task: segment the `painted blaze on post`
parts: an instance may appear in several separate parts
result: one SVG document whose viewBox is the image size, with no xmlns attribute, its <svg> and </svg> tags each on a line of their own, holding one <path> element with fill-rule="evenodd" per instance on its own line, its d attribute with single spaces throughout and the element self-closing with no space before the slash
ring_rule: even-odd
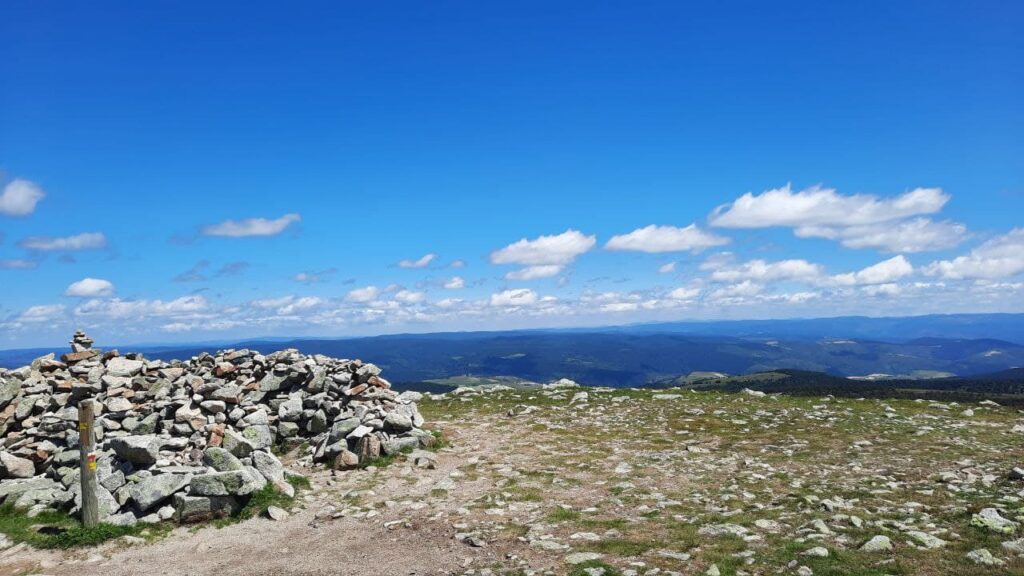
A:
<svg viewBox="0 0 1024 576">
<path fill-rule="evenodd" d="M 79 443 L 80 453 L 81 509 L 81 517 L 83 525 L 87 527 L 96 526 L 99 522 L 99 515 L 97 493 L 97 456 L 95 451 L 95 440 L 93 426 L 95 404 L 91 398 L 79 402 L 79 423 L 80 439 Z"/>
</svg>

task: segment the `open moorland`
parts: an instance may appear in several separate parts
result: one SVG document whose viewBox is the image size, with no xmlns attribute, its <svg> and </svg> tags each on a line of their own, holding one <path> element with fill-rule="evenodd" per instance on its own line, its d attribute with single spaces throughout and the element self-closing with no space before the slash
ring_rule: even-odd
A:
<svg viewBox="0 0 1024 576">
<path fill-rule="evenodd" d="M 47 551 L 16 543 L 1 554 L 5 574 L 574 574 L 745 574 L 854 575 L 1011 574 L 1024 572 L 1024 479 L 1024 413 L 991 403 L 958 404 L 907 400 L 859 399 L 672 390 L 619 390 L 572 387 L 564 384 L 529 390 L 463 389 L 441 396 L 425 396 L 418 404 L 430 428 L 443 434 L 445 442 L 433 456 L 403 457 L 350 472 L 295 466 L 310 482 L 274 521 L 261 514 L 251 519 L 145 532 L 91 548 Z"/>
</svg>

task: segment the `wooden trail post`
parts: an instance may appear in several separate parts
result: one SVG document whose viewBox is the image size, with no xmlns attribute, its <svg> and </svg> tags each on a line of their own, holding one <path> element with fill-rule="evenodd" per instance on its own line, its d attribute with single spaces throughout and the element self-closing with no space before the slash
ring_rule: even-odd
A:
<svg viewBox="0 0 1024 576">
<path fill-rule="evenodd" d="M 94 402 L 91 398 L 79 402 L 78 407 L 80 440 L 79 444 L 80 452 L 81 508 L 81 519 L 84 527 L 95 527 L 99 522 L 99 513 L 97 495 L 97 465 L 95 449 L 94 416 Z"/>
</svg>

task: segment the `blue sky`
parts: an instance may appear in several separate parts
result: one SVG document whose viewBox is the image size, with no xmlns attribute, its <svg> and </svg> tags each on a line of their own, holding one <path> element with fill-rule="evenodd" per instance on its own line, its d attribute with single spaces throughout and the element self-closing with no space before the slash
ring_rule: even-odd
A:
<svg viewBox="0 0 1024 576">
<path fill-rule="evenodd" d="M 693 318 L 770 318 L 848 314 L 882 315 L 961 311 L 1024 311 L 1024 37 L 1024 9 L 1016 2 L 705 3 L 479 2 L 306 3 L 288 10 L 278 3 L 5 3 L 0 15 L 0 347 L 61 343 L 75 327 L 116 342 L 203 340 L 270 335 L 347 335 L 413 331 L 590 325 Z"/>
</svg>

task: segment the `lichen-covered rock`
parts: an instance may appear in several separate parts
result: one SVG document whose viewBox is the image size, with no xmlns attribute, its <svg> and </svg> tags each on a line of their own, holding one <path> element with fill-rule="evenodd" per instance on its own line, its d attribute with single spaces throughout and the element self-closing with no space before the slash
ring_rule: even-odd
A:
<svg viewBox="0 0 1024 576">
<path fill-rule="evenodd" d="M 222 472 L 242 470 L 244 466 L 239 459 L 226 449 L 218 447 L 209 447 L 204 451 L 203 458 L 203 463 L 217 471 Z"/>
<path fill-rule="evenodd" d="M 247 470 L 243 469 L 238 471 L 220 472 L 193 476 L 189 484 L 189 494 L 195 496 L 242 496 L 247 495 L 259 489 L 261 483 Z"/>
<path fill-rule="evenodd" d="M 1019 523 L 1001 516 L 998 510 L 994 508 L 986 508 L 977 513 L 972 516 L 971 525 L 1002 534 L 1013 534 L 1019 526 Z"/>
<path fill-rule="evenodd" d="M 860 550 L 866 552 L 879 552 L 890 551 L 894 548 L 891 541 L 887 536 L 881 535 L 876 535 L 866 542 L 860 547 Z"/>
<path fill-rule="evenodd" d="M 216 518 L 229 516 L 236 513 L 241 507 L 239 500 L 231 496 L 211 497 L 187 495 L 179 492 L 174 495 L 173 503 L 176 520 L 183 523 L 190 523 L 206 521 Z"/>
<path fill-rule="evenodd" d="M 146 511 L 163 502 L 176 492 L 189 485 L 193 476 L 186 474 L 161 474 L 141 480 L 130 487 L 130 497 L 141 511 Z"/>
</svg>

